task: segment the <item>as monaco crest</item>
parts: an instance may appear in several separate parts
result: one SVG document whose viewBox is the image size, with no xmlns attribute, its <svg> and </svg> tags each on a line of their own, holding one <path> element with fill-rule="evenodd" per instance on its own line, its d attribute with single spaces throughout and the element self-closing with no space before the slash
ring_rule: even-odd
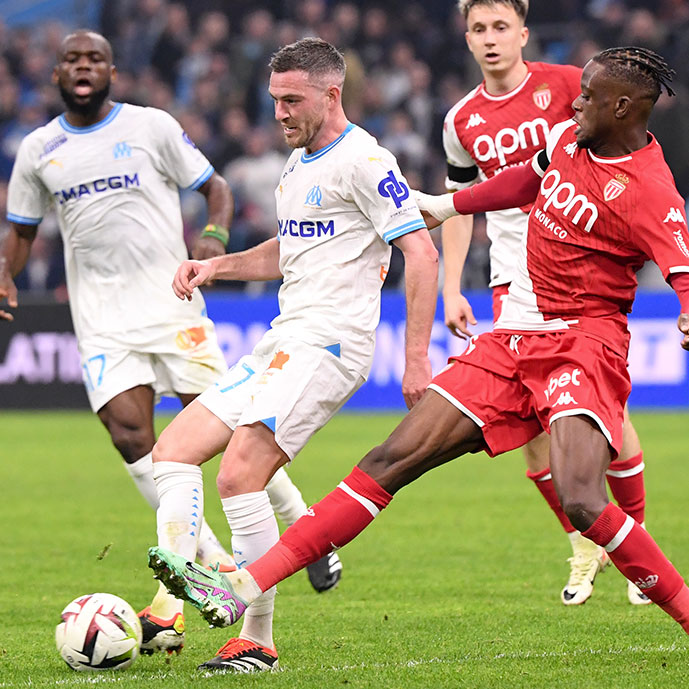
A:
<svg viewBox="0 0 689 689">
<path fill-rule="evenodd" d="M 608 202 L 620 196 L 625 190 L 626 186 L 629 182 L 629 178 L 622 174 L 618 174 L 614 178 L 610 179 L 604 188 L 603 192 L 605 201 Z"/>
<path fill-rule="evenodd" d="M 533 93 L 533 99 L 535 104 L 538 108 L 542 110 L 546 110 L 549 106 L 551 102 L 551 92 L 546 83 L 536 88 L 536 90 Z"/>
</svg>

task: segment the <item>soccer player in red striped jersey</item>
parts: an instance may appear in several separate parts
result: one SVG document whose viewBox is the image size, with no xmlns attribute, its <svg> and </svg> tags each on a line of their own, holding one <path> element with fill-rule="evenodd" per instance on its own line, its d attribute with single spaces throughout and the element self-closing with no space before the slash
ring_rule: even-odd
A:
<svg viewBox="0 0 689 689">
<path fill-rule="evenodd" d="M 552 127 L 572 115 L 572 103 L 579 93 L 581 68 L 570 66 L 523 61 L 522 50 L 528 40 L 529 33 L 525 23 L 529 0 L 460 0 L 459 7 L 467 23 L 467 44 L 485 79 L 449 110 L 444 122 L 443 141 L 448 167 L 446 186 L 449 191 L 464 189 L 479 181 L 492 178 L 507 168 L 525 164 L 542 148 Z M 555 492 L 549 465 L 549 439 L 544 432 L 522 447 L 528 476 L 545 499 L 567 534 L 572 548 L 569 579 L 559 596 L 564 605 L 581 605 L 591 596 L 596 575 L 610 561 L 603 549 L 581 536 L 564 513 Z M 472 235 L 473 215 L 452 217 L 443 224 L 442 235 L 445 280 L 443 290 L 445 321 L 451 332 L 459 337 L 471 337 L 470 324 L 476 324 L 470 304 L 461 292 L 462 273 Z M 532 203 L 520 207 L 488 212 L 486 218 L 490 249 L 490 285 L 492 289 L 494 320 L 498 318 L 510 284 L 515 275 L 517 259 Z M 624 441 L 619 458 L 612 462 L 606 473 L 611 492 L 622 509 L 643 525 L 645 513 L 644 461 L 639 440 L 625 407 Z M 627 582 L 628 600 L 633 604 L 645 604 L 651 601 L 631 582 Z"/>
<path fill-rule="evenodd" d="M 418 197 L 430 227 L 453 215 L 516 207 L 535 200 L 517 270 L 495 330 L 472 338 L 466 352 L 453 358 L 386 441 L 368 453 L 338 487 L 302 516 L 265 555 L 238 572 L 208 574 L 206 583 L 188 577 L 186 561 L 173 553 L 156 550 L 179 594 L 201 584 L 206 595 L 198 607 L 231 625 L 252 601 L 281 580 L 357 536 L 392 499 L 395 493 L 429 470 L 467 452 L 486 450 L 491 456 L 519 447 L 545 429 L 551 436 L 551 472 L 561 504 L 574 527 L 606 551 L 619 570 L 689 633 L 689 588 L 648 532 L 607 498 L 603 477 L 622 447 L 623 409 L 631 387 L 626 362 L 628 343 L 627 318 L 636 290 L 635 272 L 645 260 L 654 260 L 680 298 L 681 347 L 689 351 L 689 239 L 683 207 L 657 141 L 647 131 L 648 118 L 663 86 L 669 89 L 672 72 L 660 56 L 643 48 L 615 48 L 598 53 L 583 69 L 580 94 L 574 102 L 575 120 L 555 127 L 542 151 L 528 165 L 507 169 L 499 177 L 450 195 Z"/>
</svg>

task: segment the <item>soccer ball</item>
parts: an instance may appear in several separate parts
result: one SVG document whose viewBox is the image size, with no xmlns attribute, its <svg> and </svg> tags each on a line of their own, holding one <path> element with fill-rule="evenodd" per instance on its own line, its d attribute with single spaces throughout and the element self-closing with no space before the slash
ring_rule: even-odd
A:
<svg viewBox="0 0 689 689">
<path fill-rule="evenodd" d="M 114 595 L 106 593 L 95 593 L 76 598 L 65 607 L 61 614 L 62 621 L 56 627 L 56 643 L 58 651 L 69 667 L 78 671 L 95 671 L 127 668 L 132 664 L 139 654 L 142 637 L 142 631 L 140 621 L 132 607 L 124 600 Z"/>
</svg>

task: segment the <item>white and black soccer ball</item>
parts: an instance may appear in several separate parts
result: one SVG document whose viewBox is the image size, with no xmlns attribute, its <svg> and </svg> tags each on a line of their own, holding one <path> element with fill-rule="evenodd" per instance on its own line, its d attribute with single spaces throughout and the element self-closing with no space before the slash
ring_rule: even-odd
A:
<svg viewBox="0 0 689 689">
<path fill-rule="evenodd" d="M 95 593 L 76 598 L 65 607 L 61 614 L 61 621 L 56 628 L 56 643 L 58 651 L 68 666 L 77 671 L 96 671 L 128 668 L 139 655 L 142 638 L 142 631 L 140 621 L 132 607 L 124 600 L 114 595 L 106 593 Z"/>
</svg>

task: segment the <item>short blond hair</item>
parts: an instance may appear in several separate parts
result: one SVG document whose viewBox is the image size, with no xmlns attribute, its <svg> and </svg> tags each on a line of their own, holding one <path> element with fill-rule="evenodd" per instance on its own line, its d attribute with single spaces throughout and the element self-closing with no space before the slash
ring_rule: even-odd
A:
<svg viewBox="0 0 689 689">
<path fill-rule="evenodd" d="M 458 5 L 460 11 L 466 20 L 469 12 L 473 7 L 482 6 L 486 6 L 502 4 L 513 8 L 522 21 L 525 21 L 528 12 L 529 0 L 459 0 Z"/>
</svg>

